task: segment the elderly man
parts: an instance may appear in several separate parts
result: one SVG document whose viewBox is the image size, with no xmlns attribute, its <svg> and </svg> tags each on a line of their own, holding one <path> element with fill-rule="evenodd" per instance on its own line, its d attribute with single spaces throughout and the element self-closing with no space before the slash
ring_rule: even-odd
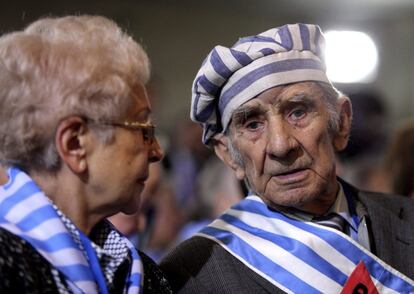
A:
<svg viewBox="0 0 414 294">
<path fill-rule="evenodd" d="M 149 163 L 161 160 L 162 152 L 154 134 L 154 127 L 150 119 L 151 109 L 144 85 L 149 77 L 149 61 L 142 47 L 126 34 L 113 22 L 103 17 L 83 16 L 70 16 L 61 18 L 46 18 L 33 23 L 24 30 L 5 35 L 0 38 L 0 160 L 7 173 L 0 178 L 0 293 L 170 293 L 169 285 L 155 264 L 144 254 L 136 250 L 128 240 L 115 230 L 105 218 L 119 212 L 130 214 L 138 210 L 140 195 L 148 175 Z"/>
<path fill-rule="evenodd" d="M 272 29 L 258 35 L 241 39 L 231 48 L 216 46 L 204 62 L 193 84 L 192 118 L 204 126 L 203 142 L 213 147 L 217 155 L 232 168 L 239 179 L 245 181 L 250 190 L 249 196 L 234 206 L 194 237 L 183 243 L 164 259 L 161 266 L 173 281 L 175 290 L 181 293 L 337 293 L 343 291 L 347 293 L 406 293 L 414 291 L 414 274 L 414 204 L 405 198 L 361 192 L 335 177 L 335 153 L 346 146 L 351 123 L 352 110 L 349 99 L 336 91 L 326 76 L 323 58 L 323 36 L 317 25 L 295 24 Z"/>
</svg>

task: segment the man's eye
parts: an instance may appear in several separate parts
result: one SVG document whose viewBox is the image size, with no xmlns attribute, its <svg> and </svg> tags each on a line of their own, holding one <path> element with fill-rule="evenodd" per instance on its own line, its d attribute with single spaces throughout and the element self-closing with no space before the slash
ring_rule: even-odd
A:
<svg viewBox="0 0 414 294">
<path fill-rule="evenodd" d="M 303 118 L 306 114 L 305 110 L 303 109 L 297 109 L 293 110 L 290 114 L 291 118 L 295 120 Z"/>
<path fill-rule="evenodd" d="M 245 124 L 245 128 L 249 129 L 250 130 L 257 130 L 262 125 L 261 122 L 257 121 L 253 121 L 249 122 Z"/>
</svg>

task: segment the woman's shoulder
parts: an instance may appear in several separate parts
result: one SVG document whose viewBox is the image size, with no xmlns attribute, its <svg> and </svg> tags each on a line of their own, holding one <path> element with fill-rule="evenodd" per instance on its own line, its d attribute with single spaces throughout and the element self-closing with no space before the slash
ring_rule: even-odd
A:
<svg viewBox="0 0 414 294">
<path fill-rule="evenodd" d="M 35 253 L 35 251 L 28 242 L 16 235 L 3 228 L 0 227 L 0 264 L 6 264 L 13 263 L 16 258 L 23 258 L 22 254 Z"/>
<path fill-rule="evenodd" d="M 0 285 L 0 293 L 23 293 L 27 291 L 34 293 L 56 293 L 57 289 L 51 273 L 51 268 L 50 263 L 43 258 L 27 241 L 0 227 L 0 270 L 1 274 Z"/>
</svg>

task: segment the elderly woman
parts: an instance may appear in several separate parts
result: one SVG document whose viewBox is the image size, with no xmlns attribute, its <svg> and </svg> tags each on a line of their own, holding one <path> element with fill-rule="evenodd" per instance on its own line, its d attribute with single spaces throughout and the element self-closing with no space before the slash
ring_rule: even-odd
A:
<svg viewBox="0 0 414 294">
<path fill-rule="evenodd" d="M 0 37 L 0 159 L 6 173 L 0 179 L 0 293 L 135 293 L 142 292 L 169 293 L 169 285 L 156 266 L 149 258 L 134 248 L 105 218 L 118 212 L 133 213 L 139 209 L 140 195 L 148 175 L 149 164 L 161 160 L 162 152 L 154 134 L 154 127 L 150 119 L 151 109 L 144 86 L 149 77 L 149 61 L 143 49 L 114 23 L 106 18 L 89 16 L 71 16 L 60 18 L 46 18 L 33 23 L 23 31 L 8 34 Z"/>
</svg>

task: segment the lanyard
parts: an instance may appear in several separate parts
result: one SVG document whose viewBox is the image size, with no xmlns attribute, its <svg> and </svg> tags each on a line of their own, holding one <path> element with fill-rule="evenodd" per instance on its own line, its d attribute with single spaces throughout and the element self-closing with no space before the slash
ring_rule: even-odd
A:
<svg viewBox="0 0 414 294">
<path fill-rule="evenodd" d="M 99 287 L 100 293 L 104 294 L 108 294 L 108 291 L 104 276 L 97 257 L 96 253 L 91 244 L 91 242 L 87 236 L 79 230 L 80 238 L 80 239 L 85 250 L 86 251 L 90 266 L 94 277 L 96 282 L 97 282 Z"/>
<path fill-rule="evenodd" d="M 343 190 L 348 204 L 349 213 L 350 213 L 353 220 L 356 225 L 357 229 L 359 227 L 360 223 L 360 219 L 357 214 L 356 209 L 355 203 L 351 195 L 350 190 L 349 192 L 345 186 L 346 185 L 342 185 Z"/>
</svg>

